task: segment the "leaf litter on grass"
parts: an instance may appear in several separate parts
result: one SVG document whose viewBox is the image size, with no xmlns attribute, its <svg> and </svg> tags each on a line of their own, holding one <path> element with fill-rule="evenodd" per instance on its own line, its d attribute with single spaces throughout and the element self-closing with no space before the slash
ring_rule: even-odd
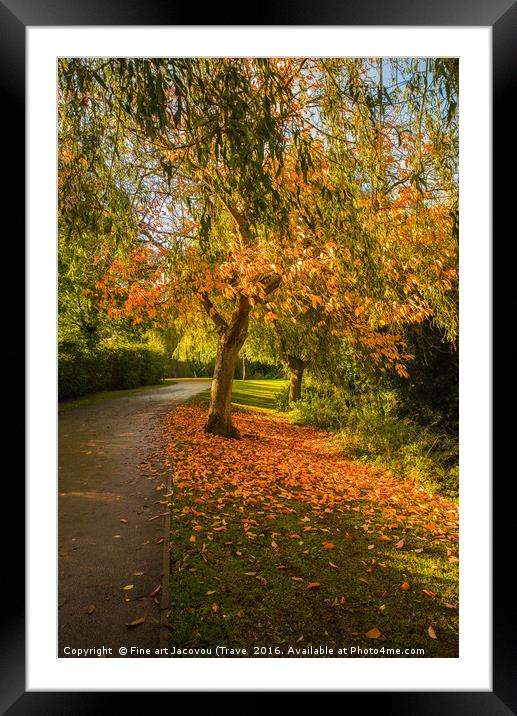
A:
<svg viewBox="0 0 517 716">
<path fill-rule="evenodd" d="M 398 648 L 425 646 L 425 656 L 457 656 L 458 613 L 448 605 L 457 603 L 458 505 L 389 473 L 346 459 L 327 432 L 291 424 L 285 416 L 236 412 L 235 420 L 243 436 L 241 440 L 230 440 L 203 432 L 206 410 L 197 406 L 179 406 L 166 417 L 168 452 L 173 478 L 171 554 L 173 563 L 171 629 L 178 646 L 221 643 L 241 647 L 258 641 L 274 645 L 289 645 L 303 633 L 305 642 L 346 646 L 353 642 L 371 642 L 371 621 L 382 616 L 383 645 Z M 209 608 L 200 597 L 215 588 L 221 596 L 217 612 Z M 429 642 L 429 623 L 439 626 L 444 638 Z M 334 562 L 327 560 L 331 549 Z"/>
</svg>

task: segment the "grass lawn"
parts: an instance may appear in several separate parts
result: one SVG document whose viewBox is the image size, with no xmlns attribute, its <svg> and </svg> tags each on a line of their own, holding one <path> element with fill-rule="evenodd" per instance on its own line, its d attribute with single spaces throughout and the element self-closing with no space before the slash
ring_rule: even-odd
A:
<svg viewBox="0 0 517 716">
<path fill-rule="evenodd" d="M 263 412 L 271 413 L 276 412 L 275 405 L 275 399 L 277 395 L 287 384 L 287 380 L 281 380 L 274 379 L 270 380 L 233 380 L 232 404 L 236 407 L 242 409 L 251 408 Z M 210 388 L 190 399 L 189 404 L 209 407 Z"/>
<path fill-rule="evenodd" d="M 248 650 L 233 656 L 296 657 L 320 655 L 313 649 L 326 648 L 325 656 L 457 657 L 458 653 L 458 578 L 457 505 L 388 474 L 345 458 L 327 432 L 290 424 L 285 415 L 274 412 L 274 396 L 286 381 L 236 381 L 234 392 L 235 417 L 243 438 L 238 442 L 203 433 L 206 416 L 206 394 L 168 415 L 169 454 L 173 467 L 173 495 L 172 499 L 170 648 L 215 650 L 216 646 Z M 424 653 L 389 651 L 423 649 Z"/>
<path fill-rule="evenodd" d="M 166 378 L 161 383 L 157 384 L 141 386 L 136 388 L 121 390 L 102 391 L 89 394 L 75 399 L 59 401 L 59 412 L 86 405 L 97 403 L 109 399 L 128 396 L 142 392 L 166 387 L 175 384 L 179 380 Z"/>
</svg>

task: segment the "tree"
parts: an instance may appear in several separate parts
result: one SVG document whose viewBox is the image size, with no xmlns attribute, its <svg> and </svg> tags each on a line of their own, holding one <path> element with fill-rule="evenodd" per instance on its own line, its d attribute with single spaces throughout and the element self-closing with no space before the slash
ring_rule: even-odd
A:
<svg viewBox="0 0 517 716">
<path fill-rule="evenodd" d="M 251 315 L 259 308 L 279 319 L 318 312 L 317 327 L 367 347 L 375 360 L 389 361 L 403 374 L 406 357 L 397 325 L 438 315 L 449 328 L 454 315 L 448 290 L 453 291 L 454 250 L 442 268 L 434 262 L 433 251 L 449 238 L 456 172 L 447 158 L 454 141 L 454 67 L 443 62 L 294 59 L 206 59 L 142 60 L 96 59 L 63 61 L 61 69 L 63 145 L 72 153 L 74 170 L 61 183 L 63 229 L 67 238 L 84 246 L 90 236 L 102 236 L 108 246 L 154 247 L 146 257 L 162 266 L 169 311 L 175 316 L 204 312 L 213 323 L 218 341 L 211 402 L 205 430 L 228 437 L 239 437 L 230 417 L 231 389 L 237 356 L 245 344 Z"/>
</svg>

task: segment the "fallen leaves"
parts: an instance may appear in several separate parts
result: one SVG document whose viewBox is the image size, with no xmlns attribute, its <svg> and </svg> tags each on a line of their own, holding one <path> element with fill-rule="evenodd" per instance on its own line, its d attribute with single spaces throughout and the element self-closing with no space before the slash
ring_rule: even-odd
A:
<svg viewBox="0 0 517 716">
<path fill-rule="evenodd" d="M 445 620 L 455 621 L 454 604 L 442 601 L 445 597 L 454 602 L 454 592 L 442 586 L 440 573 L 434 566 L 454 572 L 451 566 L 457 561 L 457 505 L 386 473 L 347 459 L 322 431 L 290 424 L 286 418 L 236 412 L 234 418 L 243 438 L 235 442 L 203 432 L 206 410 L 183 404 L 165 418 L 172 438 L 169 448 L 174 467 L 173 543 L 186 580 L 196 580 L 208 598 L 219 590 L 231 594 L 233 582 L 219 581 L 219 570 L 231 561 L 235 584 L 244 573 L 250 601 L 246 621 L 253 621 L 254 601 L 277 599 L 287 608 L 292 608 L 288 600 L 310 603 L 316 614 L 334 604 L 367 639 L 385 639 L 380 628 L 391 635 L 387 620 L 396 618 L 397 604 L 419 606 L 418 631 L 424 634 L 430 622 L 435 636 L 445 634 Z M 238 600 L 223 618 L 241 617 Z M 213 611 L 208 599 L 204 603 L 204 611 Z M 370 623 L 384 620 L 366 633 Z M 333 562 L 325 553 L 333 551 Z"/>
<path fill-rule="evenodd" d="M 190 505 L 182 506 L 182 514 L 203 517 L 212 494 L 216 491 L 218 509 L 230 506 L 243 517 L 243 531 L 248 531 L 251 524 L 257 533 L 256 522 L 246 510 L 257 506 L 268 515 L 289 514 L 293 511 L 289 501 L 304 502 L 307 508 L 298 517 L 298 522 L 311 530 L 318 529 L 317 522 L 321 515 L 328 515 L 342 506 L 352 510 L 359 510 L 363 496 L 376 500 L 378 529 L 372 523 L 372 512 L 365 514 L 368 518 L 362 527 L 368 532 L 378 532 L 380 541 L 392 539 L 385 534 L 386 530 L 418 529 L 426 538 L 431 524 L 437 538 L 444 539 L 440 531 L 440 513 L 434 510 L 450 508 L 451 503 L 423 493 L 395 479 L 387 473 L 376 472 L 373 487 L 371 469 L 350 461 L 320 433 L 311 429 L 294 425 L 281 418 L 252 414 L 236 415 L 243 437 L 238 443 L 238 450 L 227 440 L 204 432 L 205 411 L 199 407 L 182 405 L 167 417 L 170 434 L 189 434 L 188 450 L 174 441 L 168 446 L 175 461 L 174 489 L 176 497 L 188 492 L 192 494 Z M 443 520 L 450 524 L 449 531 L 453 534 L 457 523 L 444 513 Z M 213 524 L 213 532 L 226 531 L 227 523 Z M 404 538 L 400 533 L 394 547 L 400 550 L 404 545 Z M 301 539 L 298 533 L 290 531 L 284 536 L 290 539 Z M 349 529 L 342 533 L 345 540 L 354 539 Z M 203 511 L 194 510 L 192 504 L 203 504 Z M 300 450 L 301 441 L 308 450 Z M 336 542 L 331 539 L 325 539 L 329 545 Z M 317 460 L 310 458 L 311 454 L 317 455 Z M 273 537 L 272 541 L 278 545 L 279 541 Z M 367 547 L 373 548 L 373 540 Z"/>
<path fill-rule="evenodd" d="M 438 637 L 434 628 L 432 625 L 430 625 L 427 631 L 430 638 L 434 640 L 437 640 Z"/>
<path fill-rule="evenodd" d="M 130 622 L 126 623 L 126 627 L 132 628 L 140 625 L 144 623 L 145 621 L 145 617 L 139 617 Z"/>
<path fill-rule="evenodd" d="M 149 518 L 148 521 L 152 521 L 160 518 L 161 517 L 166 516 L 170 514 L 168 511 L 157 514 L 157 515 L 154 516 Z"/>
</svg>

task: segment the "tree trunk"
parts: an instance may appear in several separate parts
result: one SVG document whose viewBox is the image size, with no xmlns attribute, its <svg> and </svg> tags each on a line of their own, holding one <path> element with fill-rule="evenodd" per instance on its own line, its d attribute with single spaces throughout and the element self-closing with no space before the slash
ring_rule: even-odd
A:
<svg viewBox="0 0 517 716">
<path fill-rule="evenodd" d="M 283 365 L 289 372 L 290 381 L 289 386 L 289 395 L 288 400 L 289 410 L 293 407 L 294 403 L 300 400 L 303 374 L 308 362 L 294 356 L 288 353 L 286 343 L 279 326 L 278 321 L 274 320 L 274 325 L 280 344 L 280 351 Z"/>
<path fill-rule="evenodd" d="M 289 407 L 291 408 L 295 402 L 299 401 L 301 397 L 301 391 L 303 375 L 306 365 L 305 361 L 289 355 L 286 361 L 290 372 L 289 395 Z"/>
<path fill-rule="evenodd" d="M 239 432 L 232 423 L 231 414 L 231 405 L 232 387 L 237 355 L 236 350 L 221 339 L 218 348 L 211 390 L 211 399 L 208 417 L 204 430 L 206 432 L 230 438 L 240 438 Z"/>
<path fill-rule="evenodd" d="M 211 390 L 211 399 L 207 422 L 204 428 L 206 432 L 229 438 L 240 438 L 239 432 L 232 423 L 231 414 L 231 401 L 233 380 L 238 354 L 246 338 L 249 322 L 250 303 L 245 297 L 241 297 L 238 310 L 236 310 L 229 325 L 222 327 L 219 332 L 219 341 Z"/>
<path fill-rule="evenodd" d="M 244 356 L 243 355 L 242 362 L 242 380 L 245 381 L 246 379 L 246 360 Z"/>
</svg>

